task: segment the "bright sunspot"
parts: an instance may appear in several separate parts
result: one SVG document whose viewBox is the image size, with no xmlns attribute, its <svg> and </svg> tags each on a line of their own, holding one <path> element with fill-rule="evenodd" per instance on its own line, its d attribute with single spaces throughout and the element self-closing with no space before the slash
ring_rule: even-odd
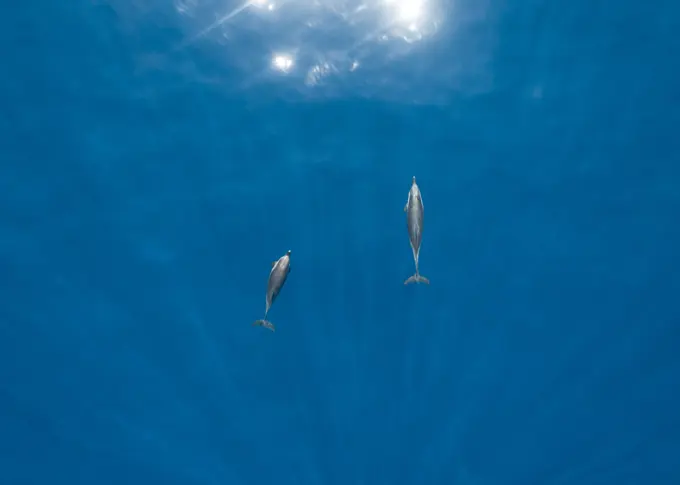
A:
<svg viewBox="0 0 680 485">
<path fill-rule="evenodd" d="M 288 72 L 292 68 L 293 64 L 293 59 L 289 55 L 281 54 L 275 54 L 272 59 L 272 67 L 282 72 Z"/>
<path fill-rule="evenodd" d="M 387 5 L 393 9 L 396 10 L 398 19 L 405 22 L 412 22 L 420 19 L 423 13 L 424 0 L 386 0 Z"/>
</svg>

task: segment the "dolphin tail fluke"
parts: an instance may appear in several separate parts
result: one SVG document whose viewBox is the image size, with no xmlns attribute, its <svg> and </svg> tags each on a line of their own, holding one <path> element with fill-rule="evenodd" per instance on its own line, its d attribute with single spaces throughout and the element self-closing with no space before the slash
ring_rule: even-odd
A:
<svg viewBox="0 0 680 485">
<path fill-rule="evenodd" d="M 273 332 L 275 331 L 275 327 L 274 324 L 269 321 L 263 319 L 259 320 L 258 320 L 253 323 L 253 326 L 261 326 L 270 330 Z"/>
<path fill-rule="evenodd" d="M 412 276 L 405 280 L 404 285 L 407 285 L 413 283 L 423 283 L 429 285 L 430 283 L 429 279 L 416 273 Z"/>
</svg>

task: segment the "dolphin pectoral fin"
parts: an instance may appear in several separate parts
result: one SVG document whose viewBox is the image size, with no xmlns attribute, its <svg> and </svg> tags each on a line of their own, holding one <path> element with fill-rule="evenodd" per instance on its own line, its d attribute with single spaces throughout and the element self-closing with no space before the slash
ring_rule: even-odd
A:
<svg viewBox="0 0 680 485">
<path fill-rule="evenodd" d="M 403 211 L 406 213 L 408 210 L 408 202 L 407 202 L 404 207 Z"/>
<path fill-rule="evenodd" d="M 403 285 L 407 285 L 413 283 L 421 283 L 429 285 L 430 283 L 429 279 L 425 277 L 418 274 L 416 274 L 406 279 Z"/>
<path fill-rule="evenodd" d="M 270 330 L 274 333 L 275 329 L 274 325 L 270 322 L 266 320 L 262 319 L 263 320 L 258 320 L 253 323 L 253 326 L 261 326 Z"/>
</svg>

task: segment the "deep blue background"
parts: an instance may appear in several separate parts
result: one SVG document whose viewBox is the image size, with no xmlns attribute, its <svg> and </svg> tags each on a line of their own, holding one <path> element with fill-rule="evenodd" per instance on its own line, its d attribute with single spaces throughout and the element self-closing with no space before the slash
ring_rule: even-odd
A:
<svg viewBox="0 0 680 485">
<path fill-rule="evenodd" d="M 679 7 L 672 2 L 518 1 L 459 2 L 444 14 L 469 20 L 348 81 L 315 93 L 288 79 L 236 61 L 234 52 L 265 47 L 268 30 L 252 31 L 240 45 L 204 40 L 177 48 L 189 35 L 169 2 L 11 2 L 1 7 L 0 172 L 0 484 L 385 484 L 660 485 L 680 483 L 680 136 Z M 402 286 L 413 269 L 402 210 L 413 175 L 417 175 L 427 212 L 420 269 L 432 286 Z M 263 313 L 265 284 L 271 261 L 292 248 L 292 275 L 270 314 L 277 333 L 250 326 Z"/>
</svg>

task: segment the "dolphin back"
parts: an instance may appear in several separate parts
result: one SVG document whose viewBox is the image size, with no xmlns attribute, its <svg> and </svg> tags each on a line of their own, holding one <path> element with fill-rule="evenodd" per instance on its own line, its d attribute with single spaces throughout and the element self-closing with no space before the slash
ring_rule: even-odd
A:
<svg viewBox="0 0 680 485">
<path fill-rule="evenodd" d="M 407 213 L 407 223 L 409 236 L 411 243 L 416 251 L 419 249 L 422 240 L 423 222 L 423 208 L 420 200 L 416 197 L 412 197 L 409 203 L 409 207 Z"/>
<path fill-rule="evenodd" d="M 279 261 L 273 269 L 269 278 L 267 290 L 267 297 L 269 306 L 271 306 L 280 292 L 287 279 L 290 268 L 288 262 Z"/>
</svg>

